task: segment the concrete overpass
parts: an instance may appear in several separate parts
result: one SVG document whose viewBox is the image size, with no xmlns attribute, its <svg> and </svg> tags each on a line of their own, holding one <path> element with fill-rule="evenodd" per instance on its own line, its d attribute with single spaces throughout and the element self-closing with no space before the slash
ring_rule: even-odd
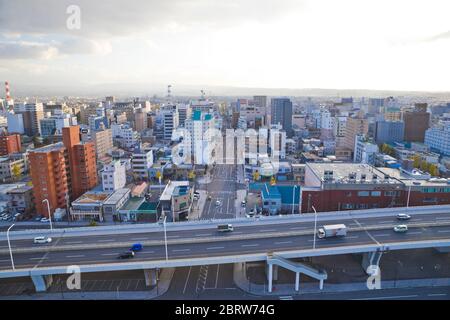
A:
<svg viewBox="0 0 450 320">
<path fill-rule="evenodd" d="M 44 231 L 20 231 L 11 235 L 15 267 L 12 271 L 6 240 L 0 243 L 0 277 L 8 277 L 31 276 L 38 291 L 46 289 L 52 274 L 66 273 L 68 265 L 78 265 L 81 272 L 97 272 L 119 270 L 144 269 L 147 277 L 152 277 L 150 270 L 172 267 L 232 263 L 243 263 L 255 261 L 266 261 L 270 267 L 274 264 L 286 267 L 297 273 L 315 273 L 320 281 L 320 272 L 286 259 L 354 253 L 364 254 L 363 265 L 378 263 L 384 251 L 423 248 L 450 248 L 450 206 L 436 206 L 438 207 L 409 208 L 408 212 L 413 217 L 407 223 L 411 229 L 405 234 L 393 233 L 393 226 L 400 223 L 395 218 L 396 213 L 405 212 L 404 208 L 397 208 L 373 210 L 369 212 L 359 211 L 319 214 L 318 226 L 338 221 L 347 224 L 349 228 L 348 237 L 336 239 L 316 239 L 316 249 L 313 248 L 313 217 L 309 216 L 271 218 L 254 221 L 248 219 L 232 221 L 236 231 L 228 234 L 219 234 L 215 229 L 218 221 L 185 224 L 179 223 L 167 225 L 168 260 L 165 255 L 165 244 L 161 225 L 115 227 L 91 228 L 57 231 L 51 236 L 56 239 L 49 245 L 32 245 L 30 239 Z M 116 260 L 117 254 L 135 242 L 144 243 L 144 250 L 131 260 Z M 278 260 L 273 258 L 274 252 Z M 269 271 L 269 284 L 271 279 Z"/>
</svg>

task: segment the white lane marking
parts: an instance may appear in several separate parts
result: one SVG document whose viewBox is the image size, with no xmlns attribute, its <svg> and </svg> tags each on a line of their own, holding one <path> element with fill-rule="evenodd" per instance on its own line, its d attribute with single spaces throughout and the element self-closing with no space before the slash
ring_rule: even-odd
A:
<svg viewBox="0 0 450 320">
<path fill-rule="evenodd" d="M 184 252 L 192 250 L 190 249 L 174 249 L 170 251 L 174 252 Z"/>
<path fill-rule="evenodd" d="M 33 258 L 29 258 L 29 260 L 36 260 L 47 259 L 47 257 L 38 257 L 40 258 L 35 257 Z"/>
<path fill-rule="evenodd" d="M 83 243 L 83 241 L 74 241 L 70 242 L 66 242 L 66 244 L 76 244 Z"/>
<path fill-rule="evenodd" d="M 241 245 L 241 247 L 255 247 L 260 245 L 258 244 L 243 244 L 245 245 Z"/>
<path fill-rule="evenodd" d="M 209 236 L 213 235 L 209 233 L 207 234 L 198 234 L 194 236 L 196 237 L 205 236 Z"/>
<path fill-rule="evenodd" d="M 408 234 L 422 234 L 422 231 L 415 231 L 413 232 L 408 232 Z"/>
<path fill-rule="evenodd" d="M 283 241 L 279 242 L 275 242 L 275 244 L 288 244 L 293 242 L 291 241 Z"/>
<path fill-rule="evenodd" d="M 244 232 L 233 232 L 233 234 L 242 234 Z"/>
<path fill-rule="evenodd" d="M 293 227 L 289 228 L 291 230 L 295 230 L 306 229 L 309 227 Z"/>
<path fill-rule="evenodd" d="M 186 280 L 183 291 L 183 293 L 184 295 L 187 287 L 187 286 L 191 271 L 192 267 L 190 265 L 189 270 Z"/>
<path fill-rule="evenodd" d="M 277 230 L 273 229 L 262 229 L 264 230 L 260 230 L 260 232 L 274 232 Z"/>
<path fill-rule="evenodd" d="M 151 254 L 156 252 L 154 251 L 144 251 L 140 253 L 141 255 L 144 254 Z"/>
<path fill-rule="evenodd" d="M 69 255 L 71 256 L 66 256 L 66 258 L 76 258 L 85 257 L 85 255 Z"/>
<path fill-rule="evenodd" d="M 140 238 L 132 238 L 129 240 L 145 240 L 150 239 L 146 237 L 142 237 Z"/>
<path fill-rule="evenodd" d="M 291 296 L 280 296 L 279 299 L 282 300 L 293 300 L 293 297 Z"/>
<path fill-rule="evenodd" d="M 431 297 L 432 296 L 445 296 L 448 294 L 444 293 L 435 293 L 433 294 L 428 294 L 426 295 Z"/>
<path fill-rule="evenodd" d="M 374 236 L 381 237 L 385 236 L 389 236 L 389 234 L 374 234 Z"/>
<path fill-rule="evenodd" d="M 379 223 L 393 223 L 393 221 L 391 220 L 388 221 L 386 220 L 382 221 L 377 222 Z"/>
<path fill-rule="evenodd" d="M 117 253 L 108 253 L 104 254 L 100 254 L 103 256 L 108 256 L 117 255 Z"/>
<path fill-rule="evenodd" d="M 9 262 L 12 260 L 8 259 L 6 260 L 0 260 L 0 262 Z"/>
<path fill-rule="evenodd" d="M 167 238 L 178 238 L 181 236 L 177 235 L 171 235 L 167 236 Z"/>
<path fill-rule="evenodd" d="M 217 265 L 217 271 L 216 275 L 215 288 L 217 289 L 218 282 L 219 272 L 220 265 Z"/>
<path fill-rule="evenodd" d="M 99 240 L 96 242 L 111 242 L 116 240 L 111 239 L 107 239 L 105 240 Z"/>
<path fill-rule="evenodd" d="M 450 218 L 448 217 L 437 217 L 434 219 L 439 220 L 445 220 Z"/>
<path fill-rule="evenodd" d="M 407 298 L 418 297 L 418 295 L 406 295 L 402 296 L 384 296 L 380 297 L 366 298 L 352 299 L 355 300 L 372 300 L 389 299 L 400 299 Z"/>
<path fill-rule="evenodd" d="M 224 249 L 223 245 L 222 247 L 211 247 L 205 249 L 207 250 L 213 250 L 220 249 Z"/>
<path fill-rule="evenodd" d="M 446 233 L 450 232 L 450 230 L 439 230 L 436 232 L 441 233 Z"/>
</svg>

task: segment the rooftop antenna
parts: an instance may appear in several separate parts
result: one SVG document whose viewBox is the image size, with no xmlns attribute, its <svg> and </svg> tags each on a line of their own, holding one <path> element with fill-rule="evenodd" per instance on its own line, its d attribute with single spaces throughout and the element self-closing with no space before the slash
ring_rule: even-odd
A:
<svg viewBox="0 0 450 320">
<path fill-rule="evenodd" d="M 7 81 L 5 81 L 5 85 L 6 99 L 6 105 L 10 107 L 11 106 L 12 98 L 11 100 L 10 89 L 9 82 Z"/>
<path fill-rule="evenodd" d="M 205 92 L 202 88 L 201 93 L 201 100 L 205 100 Z"/>
<path fill-rule="evenodd" d="M 171 91 L 172 85 L 168 85 L 167 88 L 167 95 L 168 101 L 170 101 L 172 96 L 171 95 Z"/>
</svg>

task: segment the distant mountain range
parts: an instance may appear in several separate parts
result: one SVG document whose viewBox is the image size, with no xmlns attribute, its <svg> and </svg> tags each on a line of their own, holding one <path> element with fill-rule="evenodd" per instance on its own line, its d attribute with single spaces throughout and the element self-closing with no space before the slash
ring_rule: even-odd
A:
<svg viewBox="0 0 450 320">
<path fill-rule="evenodd" d="M 246 87 L 185 85 L 172 83 L 172 96 L 200 96 L 200 90 L 204 90 L 207 96 L 250 96 L 257 95 L 280 96 L 342 97 L 376 97 L 399 96 L 414 96 L 429 97 L 446 100 L 450 98 L 450 91 L 446 92 L 410 91 L 384 90 L 348 89 L 332 89 L 310 88 L 297 89 L 279 88 L 254 88 Z M 35 85 L 31 84 L 21 85 L 11 83 L 11 92 L 13 97 L 52 96 L 61 96 L 100 97 L 111 95 L 118 97 L 141 96 L 166 96 L 167 92 L 167 85 L 161 84 L 118 84 L 76 85 L 71 86 L 51 85 Z"/>
</svg>

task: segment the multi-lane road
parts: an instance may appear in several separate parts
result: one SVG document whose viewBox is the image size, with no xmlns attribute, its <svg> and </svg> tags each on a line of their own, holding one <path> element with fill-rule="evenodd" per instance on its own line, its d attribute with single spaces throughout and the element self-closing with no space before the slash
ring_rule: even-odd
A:
<svg viewBox="0 0 450 320">
<path fill-rule="evenodd" d="M 218 233 L 213 223 L 202 228 L 186 230 L 168 230 L 167 234 L 168 242 L 168 259 L 181 258 L 193 258 L 223 256 L 232 256 L 237 254 L 264 253 L 271 251 L 283 251 L 311 249 L 313 244 L 313 223 L 309 221 L 290 221 L 285 220 L 271 224 L 247 224 L 237 225 L 233 232 L 224 234 Z M 45 245 L 34 245 L 31 238 L 27 239 L 17 239 L 11 241 L 16 269 L 52 266 L 62 266 L 74 264 L 93 264 L 119 262 L 117 255 L 129 245 L 136 242 L 144 243 L 154 241 L 160 241 L 152 245 L 144 245 L 144 249 L 135 256 L 134 261 L 141 261 L 160 260 L 165 258 L 164 235 L 161 228 L 149 230 L 141 233 L 132 233 L 74 236 L 65 236 L 55 237 L 51 244 Z M 342 247 L 368 244 L 377 245 L 392 242 L 401 242 L 446 239 L 450 239 L 450 225 L 444 225 L 450 223 L 450 214 L 415 214 L 409 222 L 410 230 L 405 234 L 396 234 L 391 228 L 398 223 L 393 212 L 391 216 L 359 218 L 351 218 L 338 221 L 346 224 L 351 229 L 346 237 L 333 239 L 316 239 L 316 248 Z M 11 269 L 11 264 L 6 242 L 3 237 L 0 243 L 0 270 Z M 20 252 L 20 249 L 32 247 L 41 248 L 48 246 L 57 251 L 31 252 Z M 318 226 L 330 223 L 336 223 L 336 220 L 319 221 Z M 122 248 L 117 244 L 124 244 Z"/>
</svg>

